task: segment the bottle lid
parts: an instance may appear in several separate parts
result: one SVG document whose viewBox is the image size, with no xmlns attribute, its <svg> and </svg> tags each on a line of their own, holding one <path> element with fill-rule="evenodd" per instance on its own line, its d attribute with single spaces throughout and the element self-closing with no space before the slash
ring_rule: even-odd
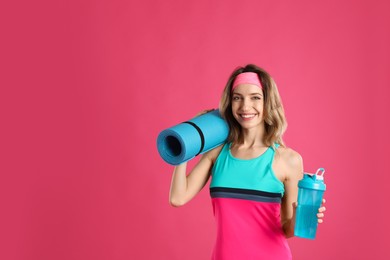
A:
<svg viewBox="0 0 390 260">
<path fill-rule="evenodd" d="M 321 190 L 325 191 L 326 190 L 326 186 L 323 180 L 324 179 L 323 175 L 325 171 L 323 168 L 319 168 L 315 174 L 309 173 L 305 173 L 302 179 L 299 181 L 298 186 L 300 188 L 312 189 L 317 190 Z"/>
</svg>

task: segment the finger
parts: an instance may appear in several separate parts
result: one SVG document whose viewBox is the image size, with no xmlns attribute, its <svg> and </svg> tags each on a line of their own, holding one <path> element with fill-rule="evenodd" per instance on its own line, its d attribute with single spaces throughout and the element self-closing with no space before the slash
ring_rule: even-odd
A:
<svg viewBox="0 0 390 260">
<path fill-rule="evenodd" d="M 292 204 L 293 208 L 297 208 L 298 204 L 297 202 L 293 202 Z"/>
<path fill-rule="evenodd" d="M 322 212 L 326 211 L 326 208 L 324 207 L 320 207 L 318 210 L 318 212 Z"/>
<path fill-rule="evenodd" d="M 323 223 L 323 219 L 318 219 L 318 223 Z"/>
<path fill-rule="evenodd" d="M 324 216 L 324 214 L 322 213 L 318 213 L 317 216 L 319 218 L 323 218 Z"/>
<path fill-rule="evenodd" d="M 212 111 L 216 109 L 207 109 L 202 111 L 197 114 L 196 114 L 195 118 L 196 117 L 203 115 Z"/>
<path fill-rule="evenodd" d="M 322 201 L 322 204 L 325 204 L 326 202 L 326 200 L 324 198 Z"/>
<path fill-rule="evenodd" d="M 207 113 L 213 111 L 215 109 L 207 109 L 201 112 L 204 113 L 202 114 Z"/>
</svg>

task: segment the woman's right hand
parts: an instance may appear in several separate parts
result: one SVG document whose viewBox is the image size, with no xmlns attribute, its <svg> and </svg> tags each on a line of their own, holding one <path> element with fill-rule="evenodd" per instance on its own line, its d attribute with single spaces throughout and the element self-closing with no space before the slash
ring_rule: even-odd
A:
<svg viewBox="0 0 390 260">
<path fill-rule="evenodd" d="M 197 117 L 207 113 L 216 110 L 214 109 L 206 109 L 208 110 L 204 110 L 196 114 L 195 117 Z"/>
</svg>

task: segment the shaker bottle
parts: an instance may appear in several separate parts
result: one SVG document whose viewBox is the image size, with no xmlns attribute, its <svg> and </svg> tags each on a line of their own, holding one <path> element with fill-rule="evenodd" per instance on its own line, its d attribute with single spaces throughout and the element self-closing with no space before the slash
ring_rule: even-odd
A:
<svg viewBox="0 0 390 260">
<path fill-rule="evenodd" d="M 322 203 L 323 195 L 326 189 L 326 186 L 324 182 L 323 177 L 325 171 L 323 168 L 319 168 L 315 174 L 305 173 L 303 179 L 300 180 L 298 184 L 298 205 L 296 211 L 296 220 L 294 232 L 294 235 L 298 237 L 310 239 L 315 239 L 318 223 L 317 214 L 320 207 Z"/>
</svg>

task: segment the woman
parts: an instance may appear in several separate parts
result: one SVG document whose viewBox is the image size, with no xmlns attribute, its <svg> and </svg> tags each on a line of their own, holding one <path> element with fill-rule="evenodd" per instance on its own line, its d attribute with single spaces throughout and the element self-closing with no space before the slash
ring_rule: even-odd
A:
<svg viewBox="0 0 390 260">
<path fill-rule="evenodd" d="M 212 259 L 291 259 L 291 253 L 286 240 L 294 235 L 295 213 L 298 189 L 297 185 L 299 180 L 303 177 L 303 165 L 301 156 L 290 148 L 285 147 L 282 136 L 286 128 L 286 122 L 280 97 L 275 83 L 267 72 L 253 64 L 237 68 L 230 77 L 224 90 L 219 108 L 222 116 L 228 123 L 230 130 L 228 139 L 226 143 L 204 154 L 186 177 L 186 162 L 174 168 L 170 193 L 170 203 L 174 206 L 182 206 L 192 199 L 205 185 L 211 176 L 210 191 L 214 213 L 217 224 L 217 238 L 213 253 Z M 321 206 L 317 217 L 320 224 L 324 215 L 325 207 Z"/>
</svg>

